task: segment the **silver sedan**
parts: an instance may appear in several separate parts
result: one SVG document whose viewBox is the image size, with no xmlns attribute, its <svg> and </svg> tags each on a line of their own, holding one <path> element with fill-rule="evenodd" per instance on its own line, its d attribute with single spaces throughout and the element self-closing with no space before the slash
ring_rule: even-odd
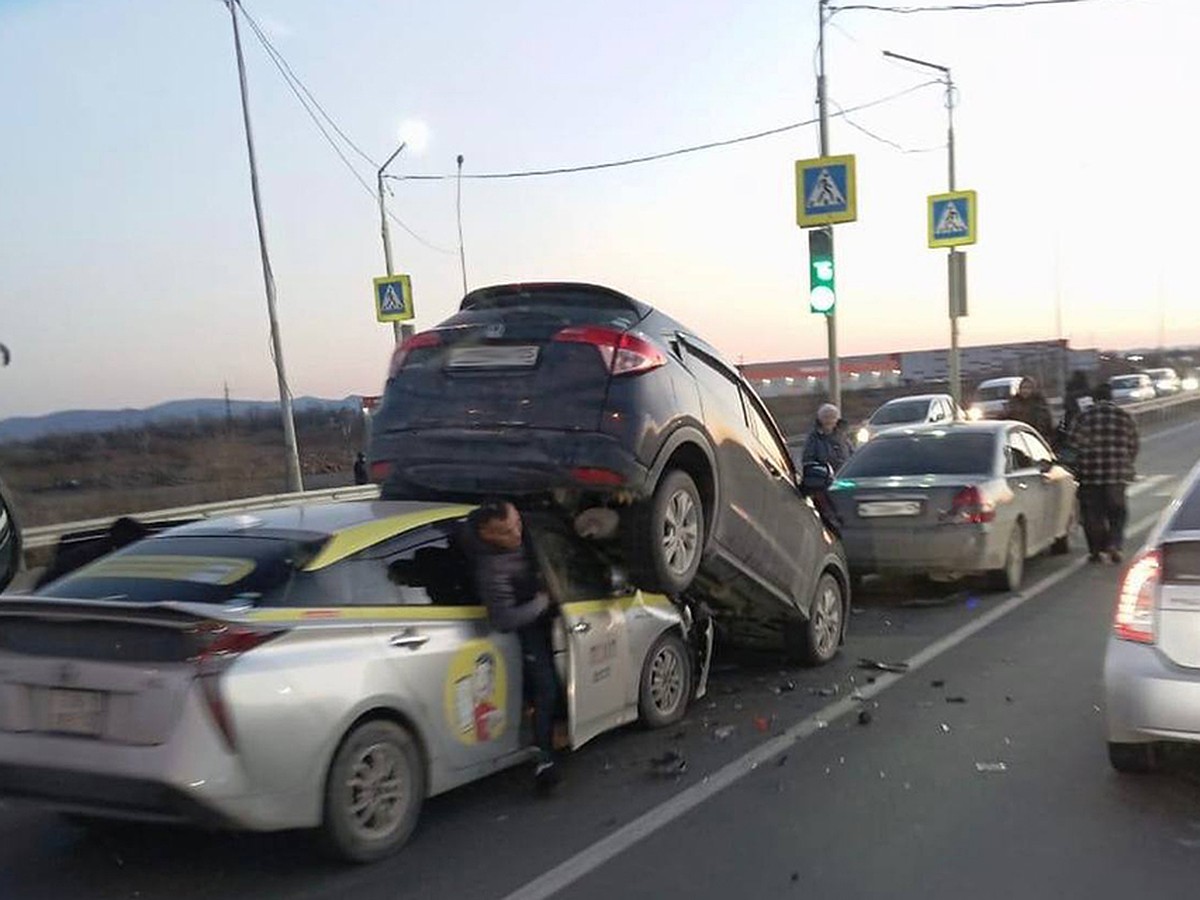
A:
<svg viewBox="0 0 1200 900">
<path fill-rule="evenodd" d="M 1159 744 L 1174 742 L 1200 743 L 1200 463 L 1192 471 L 1137 556 L 1132 560 L 1121 583 L 1113 626 L 1108 642 L 1104 670 L 1109 758 L 1113 767 L 1122 772 L 1144 772 L 1154 767 Z"/>
<path fill-rule="evenodd" d="M 842 539 L 853 574 L 859 576 L 876 571 L 955 575 L 988 572 L 998 589 L 1017 590 L 1022 582 L 1025 560 L 1045 550 L 1066 553 L 1078 486 L 1073 476 L 1055 460 L 1054 454 L 1036 432 L 1020 422 L 987 421 L 907 428 L 884 432 L 860 449 L 841 470 L 829 494 L 842 521 Z"/>
<path fill-rule="evenodd" d="M 253 830 L 319 828 L 334 853 L 357 862 L 377 859 L 400 848 L 415 825 L 423 800 L 530 758 L 531 735 L 523 701 L 521 656 L 516 635 L 493 633 L 471 587 L 470 568 L 457 540 L 469 507 L 409 502 L 360 502 L 296 507 L 188 525 L 162 533 L 84 567 L 30 597 L 7 595 L 0 602 L 0 794 L 90 816 L 193 822 Z M 712 630 L 695 624 L 688 608 L 620 584 L 593 548 L 553 519 L 530 513 L 525 520 L 559 611 L 556 640 L 572 748 L 637 718 L 654 727 L 679 721 L 692 698 L 704 694 Z"/>
</svg>

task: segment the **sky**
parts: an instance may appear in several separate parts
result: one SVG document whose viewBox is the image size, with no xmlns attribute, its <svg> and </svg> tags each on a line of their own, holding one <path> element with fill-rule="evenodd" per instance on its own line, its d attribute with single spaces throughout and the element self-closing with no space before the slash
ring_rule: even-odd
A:
<svg viewBox="0 0 1200 900">
<path fill-rule="evenodd" d="M 13 355 L 0 377 L 0 418 L 71 408 L 141 407 L 171 399 L 221 395 L 259 399 L 277 397 L 228 10 L 220 0 L 0 0 L 0 339 Z M 831 113 L 927 82 L 929 74 L 882 58 L 885 49 L 950 66 L 955 80 L 958 186 L 979 192 L 979 242 L 968 249 L 970 315 L 960 323 L 963 344 L 1058 337 L 1056 305 L 1061 304 L 1062 334 L 1078 346 L 1146 346 L 1200 342 L 1193 219 L 1200 202 L 1200 167 L 1194 165 L 1200 5 L 1191 0 L 1096 0 L 1045 8 L 908 15 L 848 9 L 833 15 L 826 47 Z M 404 122 L 425 123 L 428 146 L 397 158 L 395 174 L 452 173 L 459 153 L 467 173 L 569 166 L 636 156 L 758 132 L 814 116 L 816 0 L 512 0 L 503 4 L 473 0 L 242 0 L 279 52 L 341 129 L 376 163 L 396 149 Z M 732 360 L 749 362 L 825 355 L 825 322 L 807 311 L 807 239 L 795 223 L 794 160 L 818 155 L 817 131 L 810 126 L 769 138 L 635 166 L 558 177 L 462 182 L 462 221 L 468 285 L 561 278 L 604 283 L 652 303 L 704 335 Z M 251 108 L 288 380 L 295 397 L 378 393 L 392 344 L 390 328 L 374 321 L 371 279 L 384 271 L 376 202 L 326 144 L 249 28 L 243 28 Z M 929 86 L 830 123 L 830 152 L 857 155 L 859 220 L 836 228 L 839 344 L 843 354 L 942 347 L 948 342 L 945 252 L 926 248 L 925 197 L 947 189 L 943 89 Z M 421 238 L 392 227 L 397 267 L 412 276 L 418 329 L 450 316 L 462 296 L 453 182 L 395 182 L 389 208 Z M 374 167 L 346 149 L 360 176 L 373 186 Z"/>
</svg>

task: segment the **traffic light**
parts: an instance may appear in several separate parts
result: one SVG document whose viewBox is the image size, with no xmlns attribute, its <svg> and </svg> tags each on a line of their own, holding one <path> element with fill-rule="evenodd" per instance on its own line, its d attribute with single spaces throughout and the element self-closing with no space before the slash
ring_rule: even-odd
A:
<svg viewBox="0 0 1200 900">
<path fill-rule="evenodd" d="M 810 312 L 828 315 L 834 311 L 836 303 L 835 276 L 832 230 L 828 228 L 815 228 L 808 231 L 810 264 Z"/>
</svg>

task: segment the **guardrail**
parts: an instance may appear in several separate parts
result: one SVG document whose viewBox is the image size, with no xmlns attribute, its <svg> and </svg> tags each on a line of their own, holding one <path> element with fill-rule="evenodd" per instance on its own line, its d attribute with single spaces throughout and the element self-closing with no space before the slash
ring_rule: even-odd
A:
<svg viewBox="0 0 1200 900">
<path fill-rule="evenodd" d="M 306 502 L 335 502 L 378 498 L 380 486 L 372 484 L 301 492 L 266 495 L 208 504 L 204 504 L 129 514 L 141 522 L 149 524 L 164 522 L 210 518 L 259 510 L 284 507 Z M 32 528 L 23 530 L 23 541 L 26 551 L 55 546 L 62 537 L 69 534 L 95 532 L 107 529 L 116 517 L 106 517 Z"/>
<path fill-rule="evenodd" d="M 379 493 L 378 485 L 363 485 L 284 494 L 268 495 L 223 502 L 130 514 L 146 524 L 213 517 L 293 505 L 306 502 L 334 502 L 377 498 Z M 1143 426 L 1156 424 L 1188 415 L 1200 410 L 1200 391 L 1193 391 L 1122 406 Z M 25 549 L 32 550 L 54 547 L 65 535 L 93 533 L 106 529 L 116 517 L 106 517 L 27 529 L 23 533 Z"/>
</svg>

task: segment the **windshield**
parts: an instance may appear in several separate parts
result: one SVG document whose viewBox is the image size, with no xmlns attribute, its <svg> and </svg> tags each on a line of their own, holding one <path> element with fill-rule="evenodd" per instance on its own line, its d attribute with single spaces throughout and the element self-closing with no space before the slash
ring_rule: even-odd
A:
<svg viewBox="0 0 1200 900">
<path fill-rule="evenodd" d="M 1126 376 L 1124 377 L 1114 378 L 1111 383 L 1113 388 L 1122 389 L 1128 389 L 1140 387 L 1142 382 L 1141 376 Z"/>
<path fill-rule="evenodd" d="M 1007 399 L 1012 396 L 1012 390 L 1008 384 L 981 386 L 977 393 L 978 400 L 987 401 Z"/>
<path fill-rule="evenodd" d="M 898 435 L 888 433 L 867 444 L 854 455 L 838 474 L 839 479 L 846 479 L 887 476 L 936 475 L 979 475 L 992 473 L 995 456 L 995 434 L 988 432 L 959 432 L 939 430 L 910 435 Z"/>
<path fill-rule="evenodd" d="M 925 421 L 931 400 L 901 400 L 887 403 L 874 413 L 870 420 L 870 424 L 877 425 L 898 424 Z"/>
</svg>

